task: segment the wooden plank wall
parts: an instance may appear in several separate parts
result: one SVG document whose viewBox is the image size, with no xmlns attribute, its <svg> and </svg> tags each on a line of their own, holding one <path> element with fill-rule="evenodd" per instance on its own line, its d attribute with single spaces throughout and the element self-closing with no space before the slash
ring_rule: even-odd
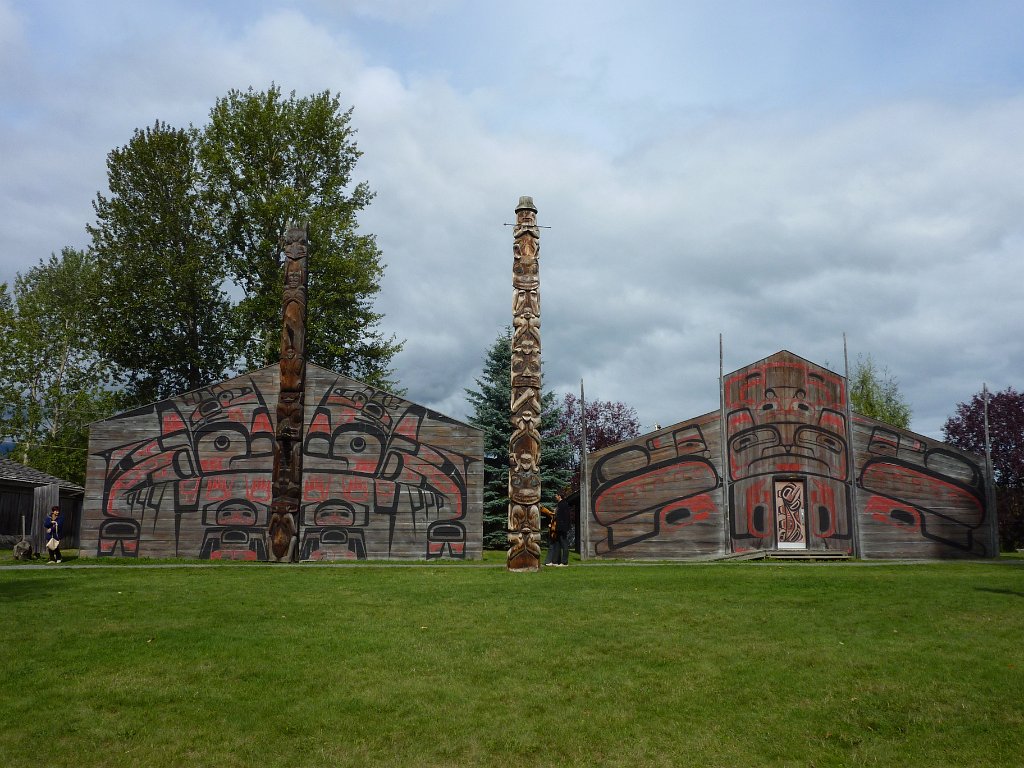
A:
<svg viewBox="0 0 1024 768">
<path fill-rule="evenodd" d="M 35 552 L 45 553 L 45 543 L 49 538 L 45 530 L 45 521 L 50 515 L 53 506 L 59 505 L 59 485 L 55 484 L 44 485 L 33 488 L 33 507 L 31 536 Z M 71 531 L 68 531 L 64 546 L 69 546 L 72 540 Z M 59 530 L 60 538 L 64 539 L 64 533 Z M 61 523 L 65 522 L 62 518 Z"/>
<path fill-rule="evenodd" d="M 993 519 L 986 514 L 984 458 L 954 448 L 944 443 L 855 414 L 853 419 L 857 486 L 857 508 L 862 557 L 869 558 L 971 558 L 998 556 L 991 549 Z"/>
<path fill-rule="evenodd" d="M 0 536 L 6 536 L 15 537 L 15 541 L 19 540 L 23 522 L 26 535 L 30 532 L 32 521 L 32 507 L 33 495 L 32 488 L 21 485 L 0 485 Z"/>
<path fill-rule="evenodd" d="M 82 555 L 255 559 L 266 559 L 265 533 L 270 502 L 273 441 L 272 415 L 276 406 L 277 374 L 275 366 L 131 411 L 94 424 L 90 431 L 89 459 L 81 532 Z"/>
<path fill-rule="evenodd" d="M 721 477 L 721 447 L 719 411 L 690 420 L 590 454 L 587 469 L 590 485 L 590 539 L 597 557 L 652 559 L 675 559 L 723 553 L 725 518 Z"/>
<path fill-rule="evenodd" d="M 307 369 L 303 504 L 300 525 L 300 556 L 306 559 L 331 559 L 348 557 L 389 558 L 481 558 L 482 554 L 483 432 L 403 399 L 316 366 Z"/>
<path fill-rule="evenodd" d="M 795 481 L 803 488 L 806 549 L 852 553 L 854 544 L 851 508 L 851 480 L 849 476 L 849 431 L 847 427 L 845 380 L 840 375 L 784 350 L 727 375 L 723 383 L 728 442 L 731 547 L 734 552 L 777 548 L 775 482 Z"/>
<path fill-rule="evenodd" d="M 82 555 L 266 560 L 266 528 L 269 514 L 278 368 L 274 365 L 220 384 L 110 418 L 92 426 L 82 533 Z M 314 559 L 481 557 L 482 532 L 482 432 L 404 400 L 311 364 L 306 381 L 303 503 L 300 518 L 300 557 Z"/>
</svg>

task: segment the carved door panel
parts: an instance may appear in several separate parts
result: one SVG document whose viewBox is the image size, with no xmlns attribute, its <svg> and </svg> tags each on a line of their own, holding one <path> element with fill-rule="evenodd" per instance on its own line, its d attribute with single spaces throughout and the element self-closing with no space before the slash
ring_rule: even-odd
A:
<svg viewBox="0 0 1024 768">
<path fill-rule="evenodd" d="M 777 545 L 779 549 L 807 549 L 805 487 L 804 482 L 797 480 L 774 480 L 774 506 L 776 526 Z"/>
</svg>

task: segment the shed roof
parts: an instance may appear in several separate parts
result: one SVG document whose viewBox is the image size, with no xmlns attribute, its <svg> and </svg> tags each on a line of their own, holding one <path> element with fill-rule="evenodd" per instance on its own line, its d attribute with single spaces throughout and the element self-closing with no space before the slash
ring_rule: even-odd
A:
<svg viewBox="0 0 1024 768">
<path fill-rule="evenodd" d="M 85 492 L 83 487 L 24 465 L 5 457 L 0 457 L 0 482 L 5 482 L 35 487 L 44 485 L 57 484 L 62 489 L 74 492 Z"/>
</svg>

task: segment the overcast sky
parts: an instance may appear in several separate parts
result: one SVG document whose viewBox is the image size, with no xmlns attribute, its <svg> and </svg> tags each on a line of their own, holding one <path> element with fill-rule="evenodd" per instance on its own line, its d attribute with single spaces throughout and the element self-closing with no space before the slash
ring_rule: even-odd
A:
<svg viewBox="0 0 1024 768">
<path fill-rule="evenodd" d="M 784 348 L 842 372 L 844 331 L 852 360 L 867 352 L 898 379 L 913 412 L 912 429 L 935 437 L 956 404 L 981 389 L 1024 388 L 1024 3 L 977 0 L 751 2 L 362 0 L 191 2 L 0 0 L 0 282 L 66 246 L 85 247 L 95 194 L 106 189 L 106 154 L 158 119 L 176 126 L 203 125 L 215 100 L 233 88 L 280 86 L 301 96 L 330 89 L 351 106 L 362 158 L 355 173 L 378 193 L 360 225 L 377 236 L 387 267 L 378 306 L 385 331 L 407 341 L 395 364 L 409 398 L 459 418 L 468 415 L 463 390 L 479 376 L 484 354 L 511 316 L 511 223 L 519 195 L 533 195 L 542 229 L 541 284 L 545 383 L 558 392 L 576 391 L 583 377 L 589 396 L 633 405 L 647 429 L 718 408 L 719 333 L 723 334 L 727 372 Z"/>
</svg>

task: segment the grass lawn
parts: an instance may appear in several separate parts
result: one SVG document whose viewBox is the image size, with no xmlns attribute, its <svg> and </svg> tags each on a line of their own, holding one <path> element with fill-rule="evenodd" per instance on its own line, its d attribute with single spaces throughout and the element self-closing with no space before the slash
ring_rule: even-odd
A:
<svg viewBox="0 0 1024 768">
<path fill-rule="evenodd" d="M 77 569 L 60 567 L 0 571 L 0 631 L 6 672 L 0 684 L 0 766 L 405 766 L 594 766 L 1024 766 L 1024 559 L 994 563 L 898 565 L 739 563 L 549 568 L 538 574 L 508 574 L 501 567 L 335 568 L 313 566 Z"/>
</svg>

